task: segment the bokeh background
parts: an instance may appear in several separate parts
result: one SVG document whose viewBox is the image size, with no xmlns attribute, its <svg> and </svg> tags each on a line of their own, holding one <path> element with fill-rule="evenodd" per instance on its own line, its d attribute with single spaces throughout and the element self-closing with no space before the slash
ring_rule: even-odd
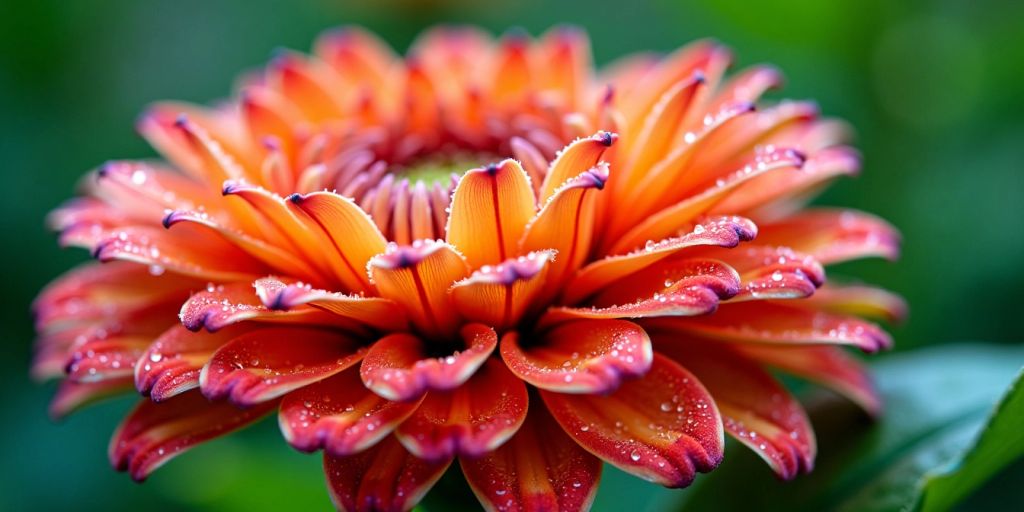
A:
<svg viewBox="0 0 1024 512">
<path fill-rule="evenodd" d="M 887 0 L 735 2 L 655 0 L 651 2 L 599 0 L 545 2 L 533 0 L 475 2 L 381 0 L 353 5 L 343 1 L 204 0 L 4 1 L 0 4 L 0 149 L 3 298 L 0 345 L 0 510 L 120 509 L 246 509 L 258 506 L 322 509 L 328 506 L 316 457 L 297 454 L 279 440 L 272 421 L 173 461 L 142 487 L 109 469 L 104 453 L 109 434 L 130 402 L 122 399 L 92 408 L 56 425 L 44 413 L 53 386 L 30 383 L 27 372 L 32 334 L 28 306 L 36 291 L 54 276 L 87 257 L 82 251 L 60 251 L 42 223 L 45 213 L 72 195 L 78 176 L 109 158 L 152 156 L 152 152 L 132 130 L 134 118 L 149 101 L 173 98 L 205 103 L 227 96 L 241 71 L 261 66 L 278 46 L 307 51 L 318 32 L 340 24 L 360 24 L 376 32 L 402 52 L 422 29 L 437 23 L 473 23 L 499 34 L 513 26 L 537 34 L 560 22 L 582 26 L 590 33 L 596 62 L 602 64 L 627 53 L 642 50 L 669 51 L 692 39 L 711 35 L 735 49 L 739 66 L 772 61 L 785 71 L 789 84 L 777 97 L 816 98 L 826 114 L 846 118 L 855 128 L 866 159 L 862 178 L 838 182 L 818 202 L 862 208 L 891 220 L 905 234 L 904 257 L 896 264 L 874 261 L 848 264 L 835 272 L 884 284 L 905 296 L 911 305 L 910 321 L 894 328 L 898 352 L 960 340 L 1019 342 L 1024 270 L 1024 103 L 1021 99 L 1024 80 L 1024 2 Z M 649 486 L 612 483 L 602 493 L 646 493 Z"/>
</svg>

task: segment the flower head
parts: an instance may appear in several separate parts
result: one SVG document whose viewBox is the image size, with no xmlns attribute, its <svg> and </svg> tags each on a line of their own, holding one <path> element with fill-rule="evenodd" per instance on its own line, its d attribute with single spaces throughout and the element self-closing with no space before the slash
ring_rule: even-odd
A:
<svg viewBox="0 0 1024 512">
<path fill-rule="evenodd" d="M 726 77 L 731 54 L 718 44 L 701 40 L 665 57 L 634 56 L 596 74 L 584 35 L 561 27 L 536 40 L 515 34 L 496 41 L 472 29 L 444 28 L 426 33 L 403 59 L 365 32 L 349 28 L 320 38 L 311 57 L 287 52 L 244 82 L 236 98 L 212 109 L 159 103 L 139 118 L 138 130 L 166 159 L 162 162 L 118 161 L 105 164 L 86 180 L 83 195 L 52 213 L 63 245 L 85 247 L 100 261 L 75 269 L 45 289 L 34 305 L 39 336 L 33 370 L 38 377 L 64 377 L 51 410 L 58 417 L 101 397 L 134 389 L 144 396 L 116 431 L 109 450 L 112 463 L 139 480 L 182 451 L 276 412 L 284 438 L 299 451 L 322 451 L 334 504 L 343 509 L 411 509 L 455 459 L 482 503 L 493 509 L 582 509 L 593 500 L 603 461 L 664 486 L 681 487 L 720 464 L 725 433 L 757 452 L 784 479 L 812 469 L 815 437 L 799 403 L 767 369 L 778 369 L 836 390 L 875 414 L 880 405 L 862 368 L 843 346 L 874 352 L 891 344 L 885 331 L 858 316 L 900 317 L 903 303 L 888 292 L 864 285 L 825 283 L 825 265 L 868 256 L 896 257 L 899 236 L 886 222 L 864 213 L 803 206 L 826 183 L 859 170 L 858 154 L 843 144 L 846 129 L 808 103 L 786 101 L 754 107 L 762 93 L 780 84 L 780 73 L 763 65 Z"/>
</svg>

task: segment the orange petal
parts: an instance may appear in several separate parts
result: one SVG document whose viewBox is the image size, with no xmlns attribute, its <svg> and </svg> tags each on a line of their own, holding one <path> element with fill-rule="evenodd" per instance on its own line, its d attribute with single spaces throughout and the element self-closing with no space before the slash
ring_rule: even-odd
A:
<svg viewBox="0 0 1024 512">
<path fill-rule="evenodd" d="M 593 232 L 596 210 L 596 193 L 602 189 L 608 178 L 608 166 L 600 165 L 584 172 L 564 183 L 546 203 L 528 226 L 520 243 L 520 252 L 548 250 L 556 250 L 556 259 L 552 262 L 545 294 L 557 292 L 563 281 L 585 261 L 588 256 L 593 238 Z"/>
<path fill-rule="evenodd" d="M 120 425 L 112 438 L 108 451 L 111 464 L 119 471 L 128 471 L 133 479 L 141 482 L 154 470 L 171 459 L 198 444 L 235 431 L 261 418 L 276 406 L 276 402 L 269 402 L 245 409 L 239 409 L 227 402 L 211 403 L 196 390 L 158 404 L 149 400 L 142 400 Z"/>
<path fill-rule="evenodd" d="M 334 331 L 294 327 L 271 327 L 245 333 L 230 341 L 215 352 L 200 374 L 200 387 L 204 395 L 213 400 L 228 398 L 232 402 L 241 406 L 249 406 L 273 399 L 299 388 L 343 371 L 361 360 L 364 352 L 357 340 Z"/>
<path fill-rule="evenodd" d="M 838 347 L 826 346 L 797 346 L 787 347 L 753 344 L 735 344 L 733 348 L 752 359 L 831 389 L 855 402 L 869 414 L 876 417 L 881 414 L 882 406 L 881 399 L 874 387 L 867 369 L 856 359 Z"/>
<path fill-rule="evenodd" d="M 605 151 L 614 144 L 619 136 L 608 132 L 600 132 L 590 137 L 576 140 L 561 150 L 548 169 L 541 188 L 539 197 L 541 204 L 546 204 L 564 184 L 597 165 Z"/>
<path fill-rule="evenodd" d="M 189 390 L 199 387 L 199 378 L 201 370 L 218 348 L 247 330 L 247 327 L 241 326 L 224 329 L 215 333 L 201 332 L 192 332 L 179 325 L 171 328 L 154 341 L 140 357 L 134 368 L 134 379 L 137 390 L 145 396 L 149 396 L 154 402 L 160 402 Z"/>
<path fill-rule="evenodd" d="M 363 385 L 357 369 L 352 368 L 325 379 L 301 388 L 285 396 L 282 400 L 278 419 L 283 436 L 292 446 L 301 451 L 311 452 L 322 448 L 332 456 L 343 457 L 361 452 L 376 444 L 389 434 L 418 407 L 419 401 L 395 402 L 386 400 L 373 393 Z"/>
<path fill-rule="evenodd" d="M 430 392 L 415 413 L 399 427 L 396 433 L 403 445 L 417 457 L 431 461 L 446 460 L 454 455 L 477 457 L 493 450 L 500 446 L 516 432 L 526 417 L 528 398 L 526 386 L 497 359 L 491 358 L 463 386 L 447 392 Z"/>
<path fill-rule="evenodd" d="M 520 378 L 539 388 L 566 393 L 602 394 L 614 391 L 626 380 L 643 376 L 650 368 L 653 356 L 650 340 L 642 328 L 628 321 L 616 320 L 583 320 L 564 323 L 539 336 L 540 340 L 527 339 L 525 343 L 520 344 L 520 333 L 509 331 L 502 339 L 500 352 L 509 369 Z"/>
<path fill-rule="evenodd" d="M 600 459 L 590 454 L 565 434 L 543 406 L 532 407 L 524 424 L 510 440 L 499 448 L 476 459 L 460 458 L 460 464 L 467 481 L 480 501 L 488 510 L 565 511 L 588 510 L 596 494 L 602 467 Z"/>
<path fill-rule="evenodd" d="M 811 425 L 802 407 L 788 391 L 765 370 L 725 344 L 655 336 L 657 351 L 674 359 L 696 375 L 712 395 L 722 416 L 725 431 L 763 458 L 781 478 L 788 480 L 812 470 L 816 451 L 816 443 Z"/>
<path fill-rule="evenodd" d="M 337 457 L 325 452 L 324 469 L 332 502 L 337 509 L 345 511 L 381 510 L 394 511 L 407 511 L 412 509 L 441 477 L 452 462 L 451 458 L 436 462 L 428 462 L 414 456 L 392 437 L 388 437 L 369 449 L 351 456 Z"/>
<path fill-rule="evenodd" d="M 307 304 L 347 319 L 387 331 L 403 330 L 408 326 L 404 310 L 396 303 L 390 300 L 378 297 L 368 297 L 345 294 L 316 289 L 307 284 L 299 283 L 287 284 L 275 278 L 261 278 L 254 283 L 256 294 L 267 308 L 276 311 L 289 311 Z"/>
<path fill-rule="evenodd" d="M 622 255 L 610 256 L 590 264 L 579 271 L 570 283 L 565 294 L 565 303 L 577 304 L 610 284 L 651 266 L 686 249 L 699 246 L 735 247 L 742 241 L 749 241 L 757 235 L 757 226 L 750 220 L 738 217 L 722 217 L 711 219 L 696 225 L 691 233 L 663 240 L 657 243 L 651 242 L 641 249 Z"/>
<path fill-rule="evenodd" d="M 206 290 L 194 294 L 182 305 L 179 317 L 183 326 L 192 331 L 206 330 L 213 332 L 230 325 L 246 321 L 303 325 L 335 326 L 358 332 L 362 330 L 360 325 L 346 318 L 309 306 L 301 306 L 285 311 L 271 310 L 264 306 L 254 292 L 251 284 L 243 282 L 224 285 L 208 285 Z"/>
<path fill-rule="evenodd" d="M 692 374 L 676 363 L 663 356 L 655 354 L 651 369 L 643 378 L 625 383 L 611 395 L 574 395 L 541 391 L 545 404 L 566 433 L 587 450 L 624 471 L 668 487 L 685 487 L 691 483 L 697 471 L 706 472 L 715 468 L 723 457 L 724 437 L 721 419 L 712 397 Z"/>
<path fill-rule="evenodd" d="M 533 252 L 515 259 L 508 260 L 496 266 L 487 265 L 452 286 L 451 293 L 453 304 L 466 319 L 483 323 L 501 329 L 513 326 L 535 305 L 534 299 L 538 296 L 545 281 L 550 263 L 554 256 L 554 251 Z"/>
<path fill-rule="evenodd" d="M 367 263 L 371 258 L 385 250 L 386 241 L 370 217 L 350 199 L 340 195 L 328 192 L 316 192 L 304 195 L 293 194 L 288 200 L 304 212 L 327 233 L 345 266 L 340 275 L 347 276 L 349 286 L 355 291 L 368 291 L 372 289 L 365 271 Z"/>
<path fill-rule="evenodd" d="M 816 209 L 804 211 L 780 221 L 763 225 L 761 243 L 786 246 L 814 257 L 825 265 L 867 257 L 881 257 L 892 260 L 898 257 L 900 236 L 894 227 L 878 217 L 853 210 L 837 210 Z"/>
<path fill-rule="evenodd" d="M 680 331 L 727 341 L 790 345 L 825 345 L 830 344 L 855 346 L 866 352 L 873 352 L 891 347 L 891 337 L 877 325 L 856 318 L 802 309 L 778 303 L 762 302 L 743 302 L 723 306 L 715 314 L 702 317 L 653 319 L 644 322 L 645 327 Z"/>
<path fill-rule="evenodd" d="M 494 330 L 481 324 L 469 324 L 460 329 L 465 348 L 444 357 L 430 357 L 428 353 L 432 347 L 427 343 L 412 335 L 402 333 L 386 336 L 371 346 L 360 368 L 360 374 L 366 387 L 388 400 L 405 401 L 421 397 L 428 390 L 445 391 L 455 389 L 467 381 L 487 359 L 497 345 L 497 336 Z"/>
<path fill-rule="evenodd" d="M 471 267 L 476 268 L 486 264 L 494 264 L 515 256 L 518 242 L 527 224 L 536 212 L 536 205 L 528 176 L 516 161 L 509 159 L 499 163 L 466 172 L 453 193 L 447 227 L 447 242 L 453 245 L 465 256 Z"/>
<path fill-rule="evenodd" d="M 371 259 L 367 266 L 369 274 L 381 295 L 402 305 L 410 316 L 412 323 L 424 333 L 444 339 L 454 335 L 458 327 L 458 317 L 449 300 L 448 290 L 455 282 L 469 275 L 469 269 L 464 259 L 452 246 L 439 241 L 424 240 L 415 242 L 410 246 L 388 246 L 387 251 Z"/>
<path fill-rule="evenodd" d="M 740 250 L 723 250 L 713 249 L 705 252 L 706 256 L 720 258 L 727 262 L 740 273 L 742 288 L 736 296 L 731 298 L 731 302 L 751 300 L 782 299 L 801 299 L 811 296 L 825 281 L 825 272 L 820 263 L 811 256 L 798 253 L 786 247 L 749 245 Z"/>
</svg>

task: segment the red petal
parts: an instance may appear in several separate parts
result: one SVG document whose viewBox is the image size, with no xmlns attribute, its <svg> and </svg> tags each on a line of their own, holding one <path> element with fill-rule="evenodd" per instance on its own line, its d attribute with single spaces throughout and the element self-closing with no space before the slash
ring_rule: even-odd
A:
<svg viewBox="0 0 1024 512">
<path fill-rule="evenodd" d="M 490 358 L 463 386 L 447 392 L 434 391 L 429 393 L 417 411 L 399 427 L 396 433 L 403 445 L 418 457 L 429 460 L 444 460 L 454 455 L 476 457 L 495 449 L 509 439 L 519 428 L 526 416 L 528 397 L 526 386 L 497 359 Z"/>
<path fill-rule="evenodd" d="M 58 389 L 49 406 L 49 414 L 52 419 L 59 420 L 83 407 L 107 398 L 129 392 L 132 388 L 131 377 L 124 377 L 106 379 L 101 381 L 84 383 L 71 380 L 65 380 L 61 382 Z"/>
<path fill-rule="evenodd" d="M 206 290 L 193 295 L 183 304 L 179 315 L 182 325 L 193 331 L 206 330 L 214 332 L 227 326 L 247 321 L 304 325 L 338 326 L 358 330 L 358 325 L 347 319 L 312 307 L 299 307 L 286 311 L 272 311 L 262 304 L 253 289 L 252 285 L 247 283 L 234 283 L 226 285 L 208 285 Z"/>
<path fill-rule="evenodd" d="M 360 361 L 363 355 L 359 342 L 353 338 L 334 331 L 295 327 L 268 327 L 240 335 L 216 351 L 210 361 L 203 367 L 200 377 L 200 386 L 204 395 L 214 400 L 226 398 L 239 405 L 246 406 L 266 401 L 340 372 Z"/>
<path fill-rule="evenodd" d="M 276 402 L 270 402 L 246 409 L 239 409 L 229 403 L 211 403 L 197 391 L 183 394 L 160 404 L 147 400 L 141 401 L 117 429 L 111 441 L 108 451 L 110 462 L 119 471 L 129 471 L 133 479 L 142 481 L 154 470 L 172 458 L 198 444 L 229 433 L 256 421 L 274 408 Z"/>
<path fill-rule="evenodd" d="M 535 200 L 528 176 L 517 162 L 511 159 L 487 167 L 468 171 L 462 177 L 453 194 L 446 232 L 448 242 L 461 251 L 473 269 L 488 264 L 495 264 L 515 256 L 518 242 L 528 222 L 536 212 Z"/>
<path fill-rule="evenodd" d="M 711 393 L 722 416 L 725 430 L 764 459 L 781 478 L 789 480 L 812 469 L 816 452 L 816 444 L 812 427 L 801 405 L 765 370 L 725 344 L 696 340 L 674 339 L 670 337 L 655 337 L 658 352 L 673 358 L 695 374 Z"/>
<path fill-rule="evenodd" d="M 224 329 L 216 333 L 198 332 L 191 332 L 182 326 L 174 326 L 152 343 L 141 356 L 135 366 L 135 384 L 138 391 L 144 395 L 148 395 L 155 401 L 159 402 L 199 386 L 199 378 L 201 369 L 210 359 L 215 351 L 227 342 L 249 329 L 241 326 Z"/>
<path fill-rule="evenodd" d="M 670 319 L 654 319 L 644 322 L 645 327 L 674 330 L 730 341 L 736 341 L 790 345 L 825 344 L 849 345 L 858 347 L 867 353 L 890 347 L 892 343 L 891 337 L 877 325 L 856 318 L 797 308 L 777 303 L 757 302 L 726 304 L 713 315 L 701 317 Z"/>
<path fill-rule="evenodd" d="M 735 349 L 749 357 L 767 365 L 827 387 L 845 396 L 856 403 L 872 416 L 878 416 L 881 412 L 882 406 L 881 399 L 874 387 L 866 368 L 856 359 L 838 347 L 824 346 L 786 347 L 752 344 L 735 344 Z"/>
<path fill-rule="evenodd" d="M 386 400 L 373 393 L 364 386 L 357 370 L 353 368 L 299 389 L 285 396 L 282 401 L 279 416 L 279 425 L 286 440 L 297 449 L 308 453 L 323 448 L 334 457 L 351 455 L 369 448 L 389 434 L 418 407 L 419 401 L 395 402 Z"/>
<path fill-rule="evenodd" d="M 291 310 L 299 306 L 307 304 L 342 317 L 386 331 L 405 330 L 408 326 L 404 310 L 396 303 L 390 300 L 378 297 L 366 297 L 339 293 L 316 289 L 307 284 L 299 283 L 287 284 L 275 278 L 263 278 L 254 282 L 255 292 L 266 307 L 275 311 Z"/>
<path fill-rule="evenodd" d="M 805 210 L 786 219 L 762 226 L 762 235 L 758 242 L 773 245 L 786 246 L 814 257 L 826 265 L 866 257 L 883 257 L 891 260 L 898 258 L 900 237 L 896 229 L 880 218 L 865 213 L 848 210 Z"/>
<path fill-rule="evenodd" d="M 428 462 L 413 456 L 395 438 L 389 437 L 366 451 L 347 457 L 337 457 L 324 453 L 324 469 L 332 502 L 338 510 L 353 511 L 407 511 L 412 509 L 445 472 L 451 462 L 451 458 L 434 463 Z"/>
<path fill-rule="evenodd" d="M 508 260 L 496 266 L 487 265 L 452 286 L 451 293 L 453 304 L 466 319 L 486 324 L 501 329 L 512 327 L 537 304 L 535 300 L 541 292 L 552 260 L 555 256 L 553 251 L 533 252 L 515 259 Z"/>
<path fill-rule="evenodd" d="M 653 265 L 658 262 L 675 255 L 686 249 L 699 246 L 735 247 L 742 241 L 749 241 L 757 235 L 757 226 L 747 219 L 736 217 L 719 217 L 697 224 L 692 232 L 681 236 L 647 244 L 644 248 L 624 255 L 611 256 L 587 265 L 576 275 L 567 288 L 565 302 L 569 304 L 577 304 L 612 283 Z"/>
<path fill-rule="evenodd" d="M 509 331 L 501 341 L 501 354 L 509 369 L 523 380 L 539 388 L 567 393 L 608 393 L 614 391 L 625 380 L 642 376 L 649 370 L 653 357 L 650 340 L 645 331 L 635 324 L 620 320 L 582 320 L 564 323 L 543 334 L 540 340 L 526 339 L 525 347 L 520 344 L 518 331 Z"/>
<path fill-rule="evenodd" d="M 410 246 L 389 246 L 387 252 L 373 258 L 368 264 L 369 274 L 383 297 L 390 299 L 404 306 L 413 323 L 422 331 L 441 338 L 452 337 L 456 332 L 459 324 L 458 317 L 450 303 L 448 291 L 452 284 L 468 275 L 469 269 L 463 257 L 450 245 L 439 241 L 421 240 Z"/>
<path fill-rule="evenodd" d="M 128 336 L 114 336 L 110 337 L 98 337 L 75 347 L 68 357 L 66 364 L 66 371 L 69 379 L 80 382 L 96 382 L 104 380 L 122 378 L 131 376 L 136 362 L 151 341 L 150 337 Z"/>
<path fill-rule="evenodd" d="M 751 300 L 807 298 L 812 295 L 825 281 L 825 271 L 819 262 L 811 256 L 795 252 L 787 247 L 781 247 L 756 245 L 745 247 L 741 250 L 708 250 L 702 256 L 719 258 L 728 263 L 739 272 L 743 283 L 742 288 L 736 296 L 731 298 L 731 302 Z"/>
<path fill-rule="evenodd" d="M 695 377 L 675 362 L 656 354 L 651 369 L 643 378 L 625 383 L 612 395 L 572 395 L 541 391 L 541 395 L 555 419 L 570 436 L 590 452 L 625 471 L 668 487 L 685 487 L 691 483 L 697 471 L 706 472 L 715 468 L 722 459 L 724 444 L 722 423 L 713 399 Z"/>
<path fill-rule="evenodd" d="M 600 459 L 593 456 L 566 435 L 542 405 L 532 407 L 524 424 L 509 441 L 497 449 L 477 459 L 459 458 L 462 471 L 477 497 L 487 510 L 556 511 L 576 511 L 589 509 L 596 494 L 602 467 Z"/>
<path fill-rule="evenodd" d="M 429 357 L 430 345 L 415 336 L 403 333 L 386 336 L 372 345 L 366 355 L 360 368 L 360 374 L 366 387 L 388 400 L 405 401 L 421 397 L 427 390 L 445 391 L 455 389 L 467 381 L 487 359 L 497 345 L 497 336 L 492 328 L 479 324 L 469 324 L 460 329 L 465 348 L 445 357 Z"/>
</svg>

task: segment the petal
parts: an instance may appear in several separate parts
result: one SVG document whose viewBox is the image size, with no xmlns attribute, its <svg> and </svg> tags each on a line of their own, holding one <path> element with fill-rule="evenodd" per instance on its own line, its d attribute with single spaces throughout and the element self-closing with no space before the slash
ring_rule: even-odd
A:
<svg viewBox="0 0 1024 512">
<path fill-rule="evenodd" d="M 731 302 L 750 300 L 807 298 L 812 295 L 825 281 L 825 272 L 821 264 L 809 255 L 798 253 L 786 247 L 754 245 L 745 247 L 741 250 L 721 250 L 713 249 L 705 252 L 706 256 L 720 258 L 727 262 L 739 272 L 743 283 L 738 295 L 732 298 Z"/>
<path fill-rule="evenodd" d="M 349 285 L 355 290 L 373 290 L 365 271 L 367 263 L 371 258 L 385 250 L 386 241 L 371 218 L 349 198 L 329 192 L 315 192 L 305 195 L 292 194 L 288 201 L 304 212 L 327 233 L 343 263 L 345 272 L 339 272 L 339 275 L 352 276 L 356 281 Z"/>
<path fill-rule="evenodd" d="M 536 205 L 529 178 L 518 162 L 509 159 L 500 163 L 465 172 L 453 193 L 447 227 L 447 242 L 457 248 L 466 258 L 472 268 L 498 263 L 516 255 L 518 241 L 522 235 L 527 224 L 536 212 Z"/>
<path fill-rule="evenodd" d="M 458 326 L 458 318 L 449 300 L 448 290 L 452 284 L 468 275 L 469 269 L 464 259 L 452 246 L 439 241 L 423 240 L 414 242 L 411 246 L 389 246 L 386 253 L 377 256 L 370 260 L 367 266 L 369 275 L 382 296 L 401 304 L 410 316 L 413 324 L 424 332 L 443 338 L 454 336 Z"/>
<path fill-rule="evenodd" d="M 575 270 L 587 259 L 593 237 L 593 229 L 596 212 L 596 193 L 602 189 L 608 178 L 608 170 L 606 165 L 598 165 L 565 182 L 546 203 L 530 223 L 520 242 L 520 252 L 550 250 L 556 251 L 556 259 L 552 262 L 545 294 L 553 294 L 560 286 L 569 273 Z"/>
<path fill-rule="evenodd" d="M 235 431 L 259 419 L 272 410 L 276 403 L 270 402 L 246 409 L 239 409 L 227 402 L 211 403 L 197 391 L 183 394 L 170 400 L 158 404 L 149 400 L 142 400 L 120 425 L 112 438 L 108 451 L 111 464 L 119 471 L 128 471 L 133 479 L 141 482 L 154 470 L 169 460 L 198 444 Z"/>
<path fill-rule="evenodd" d="M 274 399 L 291 391 L 338 373 L 359 362 L 363 356 L 363 350 L 357 340 L 335 331 L 294 327 L 274 327 L 260 329 L 240 335 L 217 350 L 200 373 L 200 387 L 204 395 L 213 400 L 228 398 L 232 402 L 241 406 L 248 406 Z"/>
<path fill-rule="evenodd" d="M 469 324 L 460 329 L 465 348 L 444 357 L 429 357 L 429 353 L 433 347 L 415 336 L 403 333 L 389 335 L 379 340 L 370 347 L 360 367 L 360 374 L 366 387 L 387 400 L 405 401 L 420 398 L 427 390 L 445 391 L 457 388 L 467 381 L 487 359 L 497 345 L 497 335 L 492 328 L 479 324 Z"/>
<path fill-rule="evenodd" d="M 454 455 L 476 457 L 498 448 L 514 434 L 526 418 L 528 400 L 527 387 L 497 359 L 491 358 L 462 386 L 447 392 L 431 391 L 415 413 L 398 427 L 396 434 L 403 445 L 417 457 L 432 461 L 445 460 Z"/>
<path fill-rule="evenodd" d="M 653 265 L 686 249 L 699 246 L 735 247 L 742 241 L 749 241 L 757 235 L 758 229 L 750 220 L 738 217 L 719 217 L 697 224 L 691 233 L 657 242 L 648 243 L 644 248 L 622 255 L 610 256 L 590 264 L 580 270 L 570 283 L 565 294 L 565 304 L 576 304 L 612 283 Z"/>
<path fill-rule="evenodd" d="M 837 284 L 833 282 L 825 285 L 817 290 L 814 295 L 804 300 L 793 302 L 794 306 L 826 311 L 832 313 L 853 315 L 885 320 L 889 322 L 900 322 L 907 316 L 907 306 L 904 300 L 900 296 L 886 290 L 871 286 L 855 284 Z"/>
<path fill-rule="evenodd" d="M 565 183 L 594 167 L 596 167 L 605 151 L 614 144 L 619 136 L 608 132 L 600 132 L 590 137 L 576 140 L 560 151 L 548 169 L 541 187 L 539 198 L 542 204 L 547 203 Z"/>
<path fill-rule="evenodd" d="M 831 389 L 855 402 L 869 414 L 876 417 L 881 414 L 882 406 L 881 399 L 874 387 L 867 369 L 857 360 L 838 347 L 826 346 L 800 346 L 786 347 L 752 344 L 735 344 L 735 349 L 754 360 L 816 383 Z"/>
<path fill-rule="evenodd" d="M 66 364 L 67 377 L 73 381 L 82 382 L 96 382 L 104 380 L 122 378 L 131 376 L 136 362 L 150 342 L 152 338 L 141 336 L 127 336 L 115 335 L 110 337 L 101 336 L 77 346 L 70 352 Z"/>
<path fill-rule="evenodd" d="M 279 414 L 279 424 L 284 437 L 292 446 L 301 451 L 311 452 L 322 448 L 334 456 L 348 456 L 362 451 L 372 446 L 389 434 L 418 407 L 420 401 L 398 402 L 386 400 L 373 393 L 364 386 L 356 369 L 352 368 L 325 379 L 301 388 L 285 396 L 282 401 Z"/>
<path fill-rule="evenodd" d="M 267 308 L 276 311 L 288 311 L 307 304 L 347 319 L 387 331 L 405 330 L 408 326 L 404 310 L 396 303 L 390 300 L 378 297 L 365 297 L 315 289 L 307 284 L 297 283 L 287 284 L 275 278 L 261 278 L 254 283 L 256 294 Z"/>
<path fill-rule="evenodd" d="M 679 339 L 673 336 L 654 337 L 658 352 L 674 359 L 696 375 L 712 395 L 721 414 L 726 432 L 745 445 L 766 461 L 781 478 L 788 480 L 812 470 L 816 451 L 816 443 L 813 430 L 801 405 L 780 383 L 761 367 L 727 345 L 699 340 Z"/>
<path fill-rule="evenodd" d="M 262 304 L 249 283 L 233 283 L 226 285 L 208 285 L 206 290 L 194 294 L 182 305 L 179 317 L 183 326 L 192 331 L 206 330 L 214 332 L 227 326 L 247 321 L 307 325 L 336 326 L 358 331 L 358 326 L 346 318 L 311 307 L 298 307 L 285 311 L 270 310 Z"/>
<path fill-rule="evenodd" d="M 848 210 L 833 210 L 815 209 L 804 211 L 780 221 L 762 226 L 761 243 L 785 246 L 810 255 L 826 265 L 867 257 L 881 257 L 892 260 L 898 258 L 900 237 L 896 229 L 882 219 L 865 213 Z"/>
<path fill-rule="evenodd" d="M 536 406 L 531 409 L 524 424 L 508 442 L 495 450 L 475 459 L 460 458 L 460 465 L 468 483 L 486 509 L 500 511 L 512 510 L 531 511 L 568 511 L 589 510 L 596 493 L 602 469 L 601 460 L 590 454 L 565 434 L 543 406 Z"/>
<path fill-rule="evenodd" d="M 93 249 L 94 256 L 102 262 L 117 260 L 133 262 L 149 266 L 153 269 L 167 270 L 180 274 L 212 280 L 238 280 L 268 273 L 267 267 L 238 248 L 205 229 L 197 226 L 184 225 L 173 233 L 156 227 L 130 227 L 113 231 L 100 240 Z"/>
<path fill-rule="evenodd" d="M 643 376 L 650 368 L 653 357 L 650 339 L 638 325 L 622 320 L 581 320 L 564 323 L 539 336 L 540 340 L 527 339 L 525 343 L 520 343 L 518 331 L 509 331 L 501 341 L 501 354 L 509 369 L 520 378 L 539 388 L 566 393 L 604 394 L 614 391 L 626 380 Z"/>
<path fill-rule="evenodd" d="M 151 344 L 139 358 L 134 369 L 134 379 L 137 390 L 154 401 L 160 402 L 189 390 L 199 387 L 199 378 L 201 370 L 218 348 L 249 329 L 245 326 L 230 327 L 213 333 L 203 332 L 192 332 L 178 324 L 165 332 Z"/>
<path fill-rule="evenodd" d="M 877 325 L 852 317 L 807 310 L 777 303 L 757 302 L 727 304 L 714 314 L 702 317 L 669 319 L 652 319 L 644 322 L 645 327 L 680 331 L 726 341 L 789 345 L 825 345 L 830 344 L 855 346 L 866 352 L 873 352 L 891 347 L 891 337 Z"/>
<path fill-rule="evenodd" d="M 555 256 L 554 251 L 541 251 L 530 253 L 494 266 L 487 265 L 476 271 L 469 277 L 458 282 L 451 287 L 451 295 L 454 306 L 466 319 L 483 323 L 501 329 L 513 326 L 536 305 L 535 300 L 542 290 L 551 261 Z"/>
<path fill-rule="evenodd" d="M 428 462 L 414 456 L 392 437 L 388 437 L 368 450 L 346 457 L 337 457 L 325 452 L 324 469 L 332 502 L 337 509 L 345 511 L 368 511 L 372 510 L 407 511 L 412 509 L 441 477 L 451 463 L 451 458 L 436 462 Z"/>
<path fill-rule="evenodd" d="M 724 437 L 721 419 L 712 397 L 693 375 L 668 358 L 656 354 L 651 369 L 643 378 L 625 383 L 611 395 L 573 395 L 541 391 L 545 404 L 566 433 L 587 450 L 624 471 L 668 487 L 685 487 L 691 483 L 697 471 L 706 472 L 715 468 L 723 457 Z"/>
<path fill-rule="evenodd" d="M 740 279 L 735 270 L 723 263 L 712 260 L 681 260 L 657 266 L 636 275 L 636 283 L 631 279 L 621 285 L 611 287 L 604 293 L 597 296 L 593 305 L 576 307 L 552 307 L 540 320 L 540 325 L 545 326 L 575 318 L 635 318 L 704 315 L 715 311 L 721 301 L 735 295 L 739 289 Z"/>
<path fill-rule="evenodd" d="M 52 420 L 59 420 L 74 412 L 86 406 L 104 399 L 129 392 L 132 388 L 131 377 L 123 376 L 94 382 L 78 382 L 71 380 L 65 380 L 61 382 L 49 406 L 48 412 Z"/>
</svg>

